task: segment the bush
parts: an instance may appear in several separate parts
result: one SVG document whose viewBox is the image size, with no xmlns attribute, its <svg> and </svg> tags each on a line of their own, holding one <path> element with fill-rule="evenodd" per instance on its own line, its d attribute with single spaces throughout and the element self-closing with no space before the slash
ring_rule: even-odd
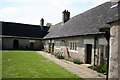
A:
<svg viewBox="0 0 120 80">
<path fill-rule="evenodd" d="M 64 57 L 62 52 L 59 52 L 54 54 L 58 59 L 64 59 L 66 57 Z"/>
<path fill-rule="evenodd" d="M 50 53 L 53 55 L 56 53 L 52 52 Z"/>
<path fill-rule="evenodd" d="M 97 71 L 98 72 L 105 74 L 106 74 L 107 67 L 104 63 L 104 65 L 96 66 L 91 66 L 87 67 Z"/>
<path fill-rule="evenodd" d="M 64 59 L 68 61 L 69 61 L 73 62 L 74 61 L 70 58 L 66 57 Z"/>
<path fill-rule="evenodd" d="M 102 65 L 100 69 L 100 72 L 106 74 L 107 68 L 107 66 L 106 65 Z"/>
<path fill-rule="evenodd" d="M 84 63 L 79 60 L 81 59 L 73 59 L 73 62 L 76 64 L 82 64 Z"/>
<path fill-rule="evenodd" d="M 49 52 L 47 50 L 43 50 L 45 52 Z"/>
</svg>

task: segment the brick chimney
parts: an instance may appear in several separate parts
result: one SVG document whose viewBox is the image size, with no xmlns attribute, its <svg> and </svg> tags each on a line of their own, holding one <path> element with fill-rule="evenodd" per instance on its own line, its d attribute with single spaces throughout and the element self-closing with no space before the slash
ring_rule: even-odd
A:
<svg viewBox="0 0 120 80">
<path fill-rule="evenodd" d="M 62 21 L 63 23 L 67 22 L 70 18 L 70 12 L 68 10 L 64 10 L 62 13 Z"/>
<path fill-rule="evenodd" d="M 40 21 L 40 26 L 43 27 L 44 27 L 44 19 L 42 17 Z"/>
</svg>

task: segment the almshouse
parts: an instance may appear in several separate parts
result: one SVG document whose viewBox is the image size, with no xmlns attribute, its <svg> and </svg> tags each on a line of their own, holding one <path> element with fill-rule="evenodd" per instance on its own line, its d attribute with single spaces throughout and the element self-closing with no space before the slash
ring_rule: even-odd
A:
<svg viewBox="0 0 120 80">
<path fill-rule="evenodd" d="M 58 53 L 62 52 L 66 58 L 67 57 L 73 59 L 78 59 L 82 61 L 83 63 L 87 64 L 98 65 L 105 64 L 107 60 L 108 47 L 108 43 L 107 36 L 109 36 L 109 34 L 107 34 L 104 32 L 100 32 L 99 29 L 102 28 L 106 27 L 110 27 L 109 23 L 108 25 L 107 22 L 109 20 L 113 18 L 109 15 L 113 15 L 117 16 L 117 14 L 112 14 L 114 13 L 110 11 L 113 9 L 114 9 L 115 3 L 114 4 L 110 2 L 105 2 L 107 3 L 102 4 L 87 11 L 83 13 L 77 15 L 71 18 L 70 17 L 70 12 L 67 10 L 63 11 L 62 14 L 62 22 L 59 23 L 53 26 L 49 29 L 48 34 L 44 37 L 45 43 L 44 48 L 49 52 L 54 53 Z"/>
</svg>

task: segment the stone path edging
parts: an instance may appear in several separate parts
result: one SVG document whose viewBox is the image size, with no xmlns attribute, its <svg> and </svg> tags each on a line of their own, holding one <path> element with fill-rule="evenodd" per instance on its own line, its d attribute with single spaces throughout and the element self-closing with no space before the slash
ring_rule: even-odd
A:
<svg viewBox="0 0 120 80">
<path fill-rule="evenodd" d="M 98 71 L 95 71 L 91 69 L 87 68 L 89 66 L 86 64 L 80 64 L 82 65 L 75 64 L 72 62 L 65 60 L 57 59 L 55 56 L 42 51 L 35 51 L 38 53 L 52 61 L 64 68 L 73 73 L 82 78 L 104 78 L 105 80 L 105 75 L 102 74 L 97 72 Z"/>
</svg>

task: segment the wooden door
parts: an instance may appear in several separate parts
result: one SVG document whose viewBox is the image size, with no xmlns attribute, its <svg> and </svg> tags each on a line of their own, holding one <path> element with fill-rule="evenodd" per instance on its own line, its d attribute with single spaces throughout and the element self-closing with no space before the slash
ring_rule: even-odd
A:
<svg viewBox="0 0 120 80">
<path fill-rule="evenodd" d="M 30 42 L 30 50 L 34 50 L 34 43 L 32 42 Z"/>
<path fill-rule="evenodd" d="M 54 50 L 54 43 L 52 43 L 51 47 L 51 51 L 53 54 Z"/>
<path fill-rule="evenodd" d="M 92 51 L 92 44 L 87 44 L 86 47 L 86 59 L 85 63 L 87 64 L 91 64 Z"/>
</svg>

